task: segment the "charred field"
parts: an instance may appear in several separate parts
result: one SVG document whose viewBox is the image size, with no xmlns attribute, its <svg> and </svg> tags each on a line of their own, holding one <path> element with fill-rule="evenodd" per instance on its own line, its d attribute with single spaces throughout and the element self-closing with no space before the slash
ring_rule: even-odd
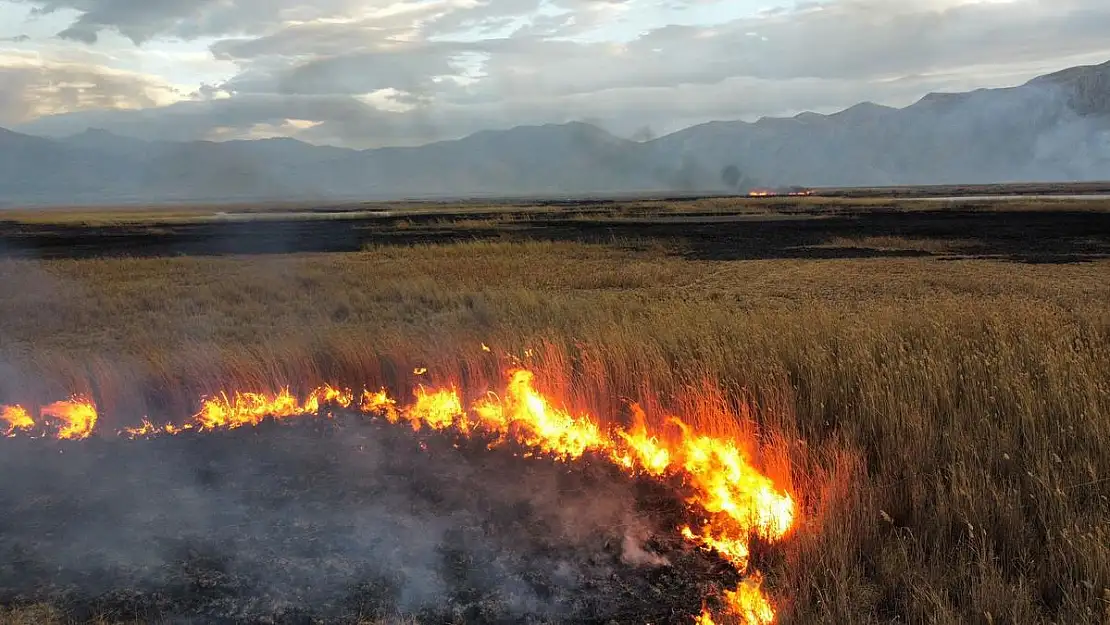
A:
<svg viewBox="0 0 1110 625">
<path fill-rule="evenodd" d="M 954 202 L 810 197 L 455 204 L 443 203 L 5 210 L 0 219 L 0 405 L 27 407 L 0 417 L 0 623 L 693 623 L 706 608 L 716 623 L 1107 623 L 1110 614 L 1110 201 L 1067 198 Z M 789 530 L 769 538 L 743 531 L 744 557 L 681 533 L 723 514 L 690 442 L 696 433 L 743 457 L 744 475 L 794 503 Z M 309 401 L 321 386 L 383 392 L 401 403 L 388 413 Z M 542 407 L 508 420 L 506 371 L 522 367 L 533 373 Z M 773 612 L 722 613 L 732 588 L 754 577 Z M 670 470 L 651 472 L 649 451 L 622 463 L 640 424 L 671 453 Z M 445 412 L 421 404 L 425 388 L 462 398 Z M 78 399 L 95 408 L 96 423 L 62 419 Z M 583 424 L 609 433 L 603 445 L 582 437 Z M 64 424 L 81 440 L 58 440 Z M 264 407 L 237 398 L 256 392 Z"/>
<path fill-rule="evenodd" d="M 943 241 L 958 239 L 968 247 L 964 256 L 1036 262 L 1079 261 L 1106 257 L 1110 252 L 1104 233 L 1110 228 L 1107 200 L 1037 197 L 1017 200 L 927 201 L 877 197 L 758 198 L 717 197 L 697 199 L 596 200 L 457 204 L 431 202 L 269 206 L 262 205 L 44 209 L 0 211 L 0 255 L 15 258 L 59 259 L 70 258 L 269 255 L 358 252 L 368 247 L 456 243 L 476 240 L 581 242 L 604 243 L 617 239 L 641 239 L 679 249 L 689 259 L 717 260 L 822 259 L 926 254 L 922 249 L 891 250 L 860 245 L 846 251 L 825 245 L 830 240 L 900 237 L 908 240 Z"/>
<path fill-rule="evenodd" d="M 378 421 L 342 417 L 280 425 L 272 420 L 250 429 L 134 440 L 65 442 L 28 439 L 7 443 L 0 464 L 6 477 L 39 467 L 27 480 L 5 482 L 0 497 L 6 511 L 1 536 L 0 600 L 14 606 L 50 603 L 78 622 L 108 615 L 126 621 L 233 623 L 387 622 L 400 616 L 423 622 L 509 623 L 530 622 L 605 623 L 684 622 L 699 614 L 712 584 L 735 585 L 739 578 L 727 563 L 668 534 L 669 527 L 688 522 L 678 487 L 632 478 L 594 457 L 570 466 L 544 458 L 522 459 L 522 448 L 487 449 L 489 441 L 435 433 L 419 434 Z M 645 545 L 643 553 L 621 550 L 626 540 Z"/>
</svg>

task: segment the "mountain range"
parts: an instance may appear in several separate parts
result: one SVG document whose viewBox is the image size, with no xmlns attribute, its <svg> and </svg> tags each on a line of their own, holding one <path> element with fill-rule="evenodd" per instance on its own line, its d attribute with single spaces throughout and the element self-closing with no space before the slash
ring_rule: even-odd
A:
<svg viewBox="0 0 1110 625">
<path fill-rule="evenodd" d="M 480 132 L 461 139 L 414 147 L 361 150 L 312 145 L 291 139 L 209 142 L 147 141 L 93 129 L 69 137 L 52 139 L 0 129 L 0 203 L 104 203 L 130 201 L 395 198 L 412 197 L 502 195 L 576 195 L 664 192 L 719 192 L 736 189 L 736 176 L 721 175 L 731 165 L 741 173 L 739 185 L 865 186 L 1110 180 L 1110 62 L 1101 65 L 1077 67 L 1039 77 L 1019 86 L 962 93 L 933 93 L 900 110 L 866 102 L 834 114 L 803 113 L 793 117 L 704 123 L 644 143 L 623 139 L 584 123 L 556 124 Z"/>
</svg>

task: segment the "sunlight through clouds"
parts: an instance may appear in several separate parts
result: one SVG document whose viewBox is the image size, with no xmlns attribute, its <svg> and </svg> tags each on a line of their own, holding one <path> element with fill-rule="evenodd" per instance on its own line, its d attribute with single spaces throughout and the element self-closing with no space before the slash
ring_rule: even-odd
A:
<svg viewBox="0 0 1110 625">
<path fill-rule="evenodd" d="M 2 122 L 30 131 L 58 134 L 78 132 L 93 123 L 121 124 L 157 137 L 165 123 L 160 112 L 171 104 L 176 115 L 190 114 L 202 137 L 211 102 L 233 102 L 243 132 L 278 119 L 306 119 L 314 125 L 277 124 L 295 137 L 342 137 L 343 144 L 361 147 L 454 138 L 483 129 L 589 119 L 624 137 L 650 127 L 655 134 L 714 119 L 750 119 L 806 111 L 831 112 L 866 100 L 900 107 L 936 90 L 957 90 L 1018 84 L 1043 71 L 1110 58 L 1110 6 L 1100 0 L 835 0 L 787 4 L 749 0 L 319 0 L 0 0 L 0 75 L 7 91 Z M 50 84 L 69 84 L 40 104 Z M 143 115 L 124 124 L 122 110 L 141 110 Z M 212 118 L 208 129 L 227 128 L 227 122 Z M 389 114 L 371 123 L 358 115 Z M 264 102 L 253 121 L 249 111 Z"/>
</svg>

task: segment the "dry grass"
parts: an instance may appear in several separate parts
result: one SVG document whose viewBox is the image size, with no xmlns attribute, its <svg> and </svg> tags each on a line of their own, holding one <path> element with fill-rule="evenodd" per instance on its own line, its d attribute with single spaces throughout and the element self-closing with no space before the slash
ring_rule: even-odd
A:
<svg viewBox="0 0 1110 625">
<path fill-rule="evenodd" d="M 356 254 L 257 258 L 1 262 L 0 307 L 0 360 L 12 368 L 0 381 L 0 401 L 31 392 L 47 400 L 68 389 L 92 391 L 105 412 L 186 414 L 200 393 L 233 386 L 261 387 L 322 381 L 403 385 L 417 364 L 470 381 L 496 376 L 498 363 L 479 349 L 481 342 L 516 355 L 533 348 L 533 363 L 569 403 L 613 413 L 627 396 L 679 410 L 748 415 L 761 429 L 769 471 L 795 488 L 805 509 L 803 524 L 779 554 L 760 562 L 786 623 L 1110 623 L 1110 279 L 1110 263 L 1047 265 L 905 259 L 714 262 L 684 260 L 661 251 L 575 243 L 473 243 L 461 245 L 375 248 Z M 702 428 L 732 430 L 738 424 L 703 418 Z M 6 615 L 0 623 L 26 623 Z"/>
<path fill-rule="evenodd" d="M 932 254 L 953 254 L 977 245 L 975 241 L 967 240 L 912 239 L 904 237 L 888 236 L 869 236 L 867 237 L 834 237 L 824 244 L 816 247 L 853 249 L 867 249 L 883 251 L 913 251 L 926 252 Z"/>
</svg>

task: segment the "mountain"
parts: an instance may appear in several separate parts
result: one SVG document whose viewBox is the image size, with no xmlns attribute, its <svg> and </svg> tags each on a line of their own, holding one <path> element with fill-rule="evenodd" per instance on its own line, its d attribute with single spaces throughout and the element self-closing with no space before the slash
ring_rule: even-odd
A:
<svg viewBox="0 0 1110 625">
<path fill-rule="evenodd" d="M 932 93 L 906 108 L 894 109 L 864 102 L 832 116 L 807 113 L 788 119 L 763 119 L 756 122 L 715 122 L 689 128 L 655 141 L 659 155 L 685 151 L 696 154 L 704 167 L 730 163 L 767 184 L 799 184 L 819 186 L 986 183 L 1024 181 L 1110 180 L 1110 63 L 1098 66 L 1074 68 L 1036 79 L 1018 87 L 978 90 L 967 93 Z"/>
<path fill-rule="evenodd" d="M 1014 87 L 958 93 L 932 93 L 901 110 L 866 102 L 830 115 L 808 112 L 792 117 L 701 124 L 648 142 L 628 141 L 584 123 L 556 124 L 480 132 L 462 139 L 415 147 L 362 150 L 310 145 L 293 139 L 215 142 L 144 141 L 97 128 L 56 140 L 0 129 L 0 203 L 79 203 L 175 200 L 375 198 L 494 195 L 559 195 L 683 191 L 726 191 L 721 172 L 732 164 L 748 182 L 762 185 L 863 186 L 910 184 L 959 184 L 1027 181 L 1110 180 L 1110 64 L 1065 69 Z"/>
</svg>

